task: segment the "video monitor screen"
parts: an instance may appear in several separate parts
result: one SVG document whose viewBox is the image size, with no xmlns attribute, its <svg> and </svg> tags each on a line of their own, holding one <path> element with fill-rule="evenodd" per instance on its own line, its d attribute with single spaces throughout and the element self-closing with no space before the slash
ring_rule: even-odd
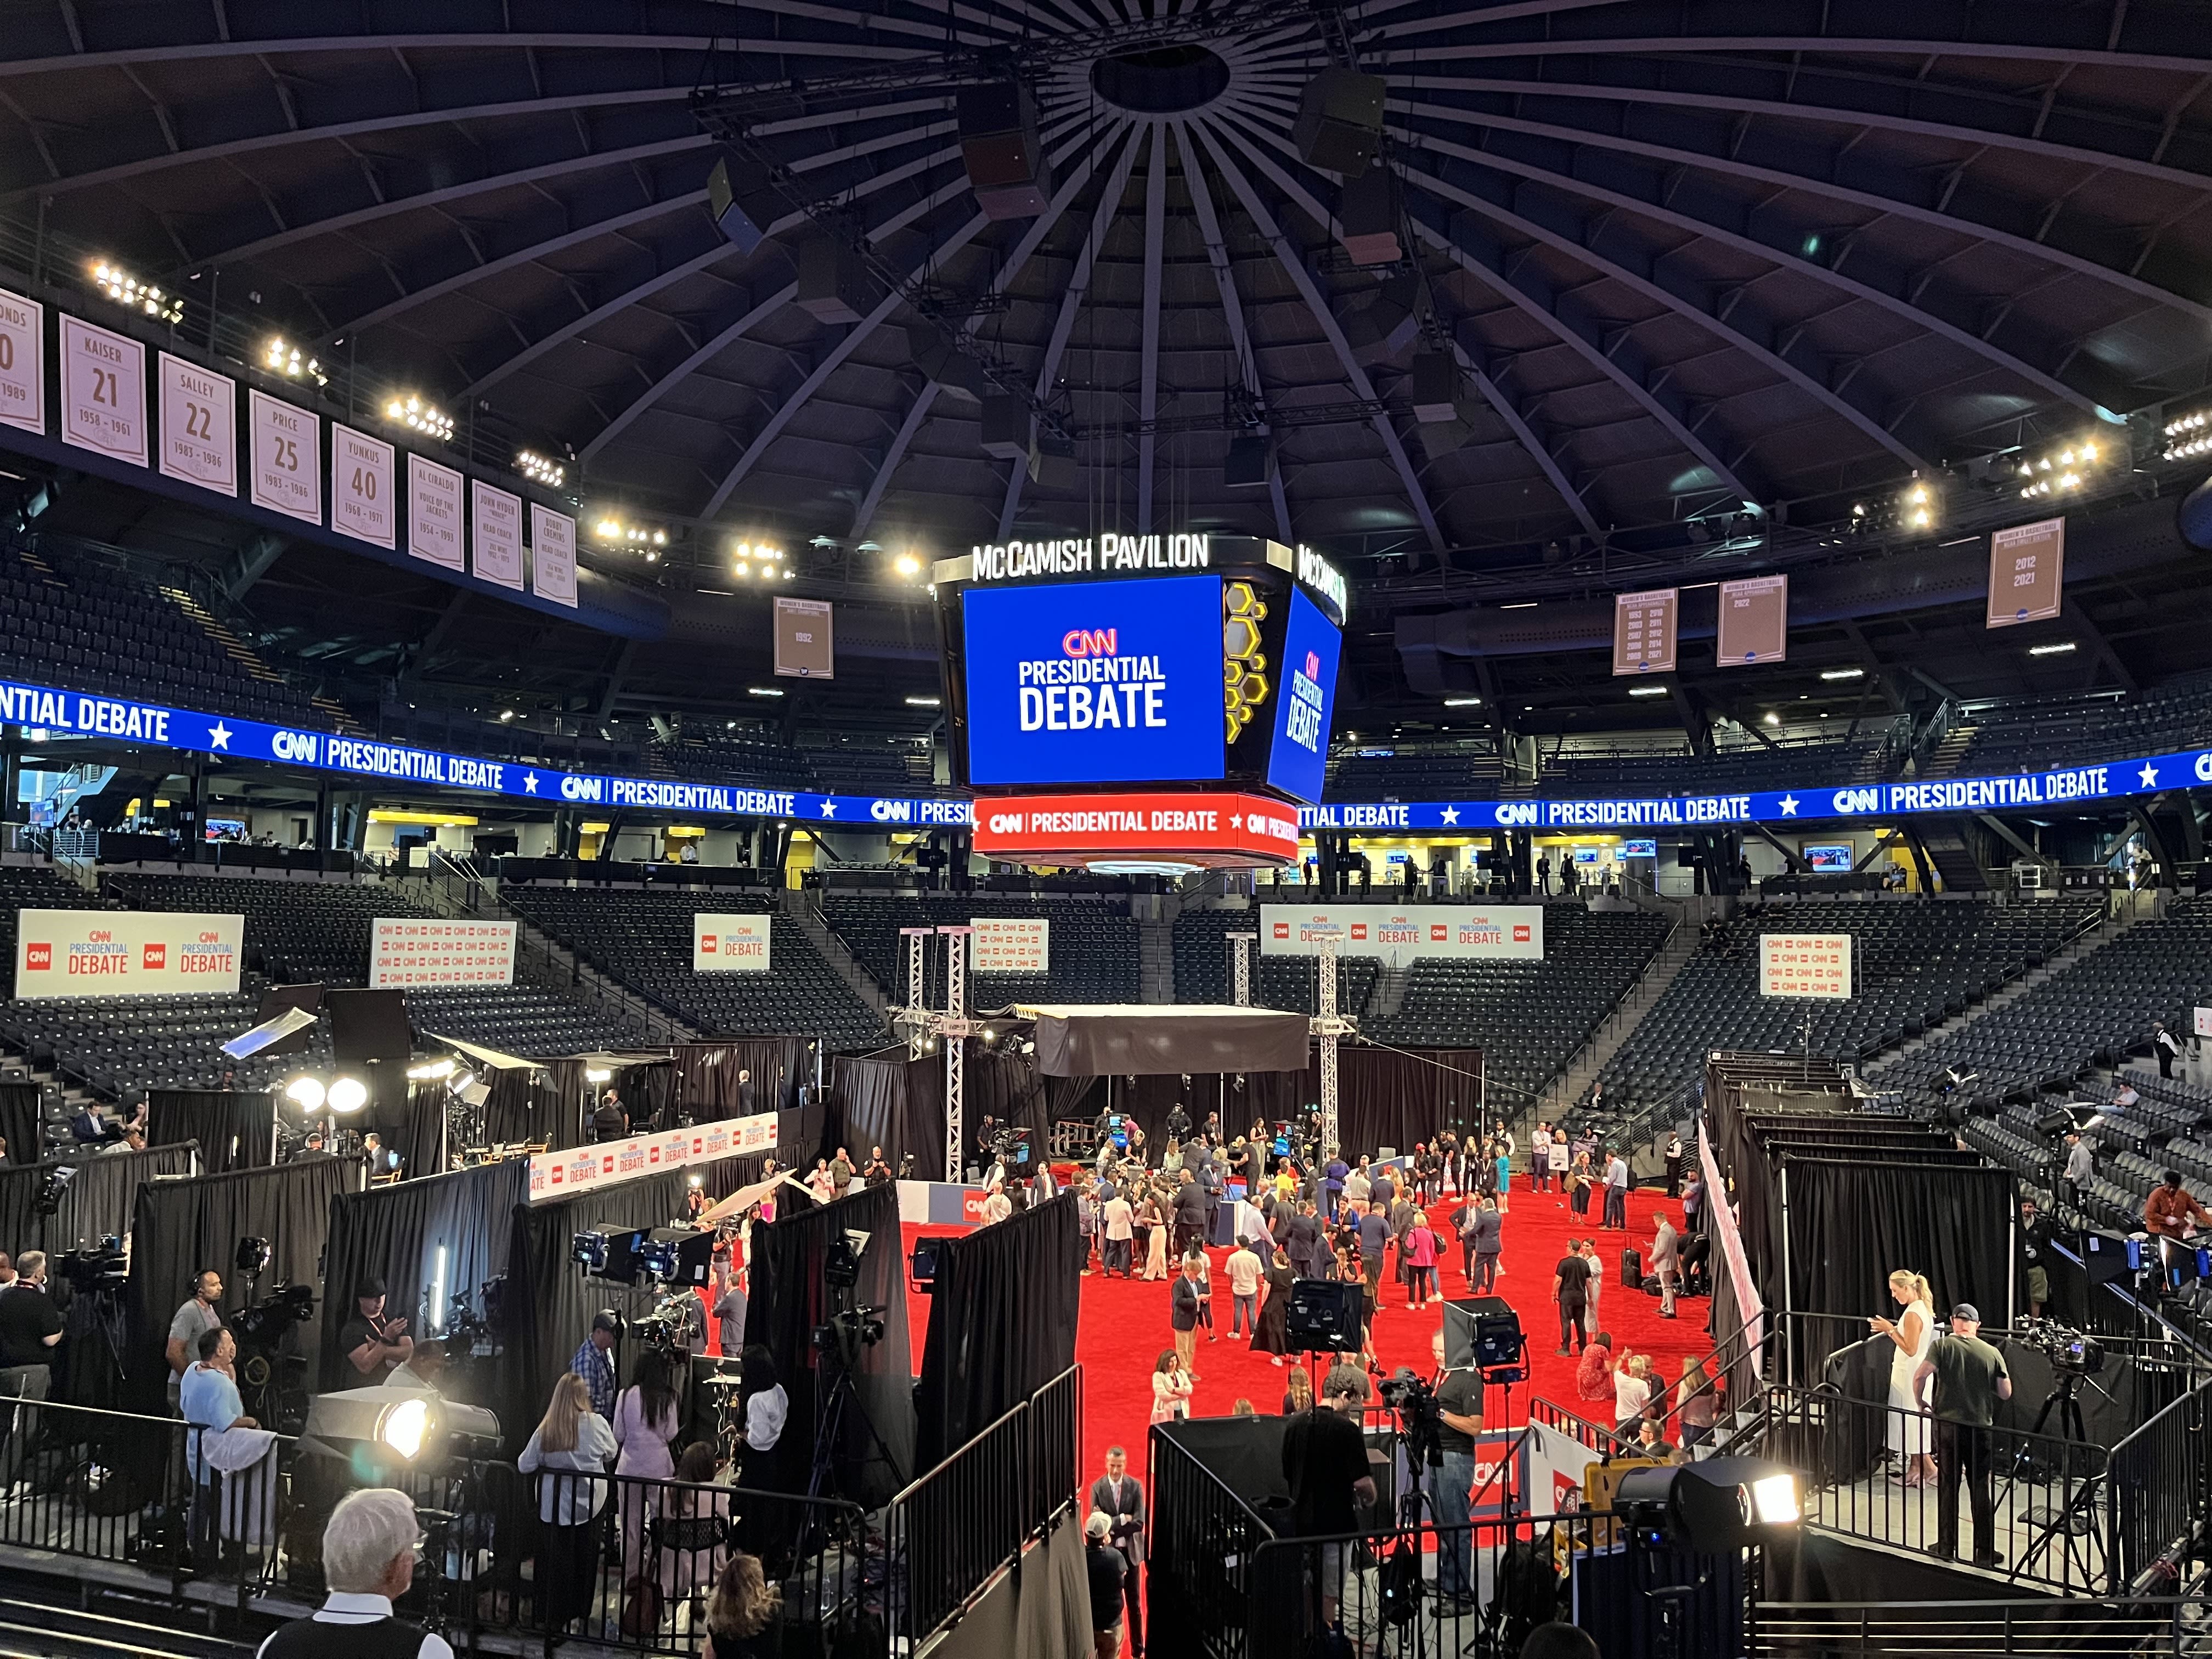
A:
<svg viewBox="0 0 2212 1659">
<path fill-rule="evenodd" d="M 1802 854 L 1812 872 L 1850 873 L 1856 864 L 1855 848 L 1850 844 L 1807 845 L 1802 848 Z"/>
<path fill-rule="evenodd" d="M 1316 805 L 1321 799 L 1342 635 L 1304 593 L 1292 589 L 1281 659 L 1283 678 L 1277 692 L 1273 738 L 1267 762 L 1267 783 L 1297 799 Z"/>
<path fill-rule="evenodd" d="M 1656 858 L 1657 854 L 1657 843 L 1656 839 L 1630 839 L 1622 843 L 1622 856 L 1626 858 Z"/>
<path fill-rule="evenodd" d="M 963 601 L 969 781 L 979 786 L 1220 780 L 1225 765 L 1222 586 L 1218 576 L 1196 575 L 969 591 Z"/>
</svg>

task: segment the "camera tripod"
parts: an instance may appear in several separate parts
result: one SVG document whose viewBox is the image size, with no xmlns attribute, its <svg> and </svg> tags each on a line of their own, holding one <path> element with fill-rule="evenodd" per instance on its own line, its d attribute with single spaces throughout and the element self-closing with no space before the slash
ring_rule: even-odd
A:
<svg viewBox="0 0 2212 1659">
<path fill-rule="evenodd" d="M 2067 1488 L 2062 1504 L 2029 1508 L 2020 1518 L 2039 1530 L 2013 1565 L 2010 1577 L 2014 1577 L 2063 1533 L 2066 1538 L 2063 1548 L 2069 1574 L 2078 1567 L 2085 1581 L 2092 1570 L 2086 1541 L 2096 1532 L 2095 1506 L 2103 1485 L 2104 1472 L 2095 1468 L 2075 1484 L 2066 1469 L 2045 1470 L 2033 1462 L 2027 1445 L 2024 1445 L 2014 1462 L 2014 1478 L 2063 1481 Z M 2059 1425 L 2058 1438 L 2067 1445 L 2089 1446 L 2078 1394 L 2079 1387 L 2090 1379 L 2082 1372 L 2055 1369 L 2051 1387 L 2039 1408 L 2029 1433 L 2040 1436 L 2056 1411 Z"/>
</svg>

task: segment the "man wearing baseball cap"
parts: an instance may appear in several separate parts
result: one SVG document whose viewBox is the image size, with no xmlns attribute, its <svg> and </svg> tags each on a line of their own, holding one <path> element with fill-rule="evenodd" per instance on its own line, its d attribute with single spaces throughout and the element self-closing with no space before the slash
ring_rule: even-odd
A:
<svg viewBox="0 0 2212 1659">
<path fill-rule="evenodd" d="M 1937 1540 L 1930 1553 L 1946 1560 L 1957 1558 L 1958 1496 L 1962 1467 L 1967 1481 L 1973 1528 L 1972 1565 L 1981 1568 L 1996 1568 L 2003 1559 L 1994 1546 L 1995 1509 L 1992 1479 L 1990 1433 L 1996 1401 L 2011 1398 L 2012 1382 L 2002 1353 L 1978 1338 L 1981 1317 L 1973 1304 L 1960 1303 L 1950 1310 L 1950 1334 L 1935 1342 L 1913 1376 L 1916 1395 L 1935 1413 L 1939 1482 Z"/>
</svg>

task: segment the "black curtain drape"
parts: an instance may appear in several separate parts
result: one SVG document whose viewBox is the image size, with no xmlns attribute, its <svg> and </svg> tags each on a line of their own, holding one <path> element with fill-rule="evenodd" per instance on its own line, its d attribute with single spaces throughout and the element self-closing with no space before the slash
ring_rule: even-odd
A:
<svg viewBox="0 0 2212 1659">
<path fill-rule="evenodd" d="M 197 1147 L 188 1145 L 131 1152 L 103 1153 L 58 1159 L 43 1165 L 0 1165 L 0 1242 L 15 1255 L 34 1248 L 51 1253 L 94 1244 L 103 1237 L 125 1235 L 131 1229 L 139 1189 L 151 1178 L 193 1175 Z M 52 1170 L 66 1166 L 76 1170 L 52 1218 L 36 1215 L 36 1199 Z"/>
<path fill-rule="evenodd" d="M 941 1180 L 945 1144 L 942 1057 L 932 1056 L 909 1060 L 902 1052 L 882 1057 L 864 1058 L 833 1057 L 830 1066 L 830 1110 L 824 1140 L 844 1146 L 864 1161 L 871 1146 L 880 1146 L 894 1170 L 903 1154 L 913 1154 L 919 1178 Z M 965 1103 L 969 1122 L 978 1124 L 984 1115 L 998 1115 L 972 1093 Z"/>
<path fill-rule="evenodd" d="M 799 1086 L 812 1079 L 810 1042 L 805 1038 L 772 1036 L 726 1039 L 681 1044 L 675 1048 L 676 1095 L 680 1109 L 699 1122 L 794 1108 Z M 742 1070 L 750 1074 L 742 1090 L 737 1074 Z"/>
<path fill-rule="evenodd" d="M 757 1177 L 764 1155 L 752 1153 L 601 1188 L 578 1197 L 534 1205 L 519 1201 L 507 1217 L 504 1356 L 498 1376 L 496 1409 L 511 1450 L 519 1449 L 543 1414 L 553 1381 L 567 1370 L 595 1311 L 610 1307 L 628 1316 L 643 1315 L 655 1297 L 651 1286 L 633 1288 L 586 1277 L 569 1259 L 574 1235 L 597 1227 L 623 1229 L 678 1224 L 684 1214 L 689 1176 L 697 1173 L 708 1198 L 718 1200 Z M 806 1202 L 804 1194 L 785 1188 L 777 1195 L 778 1210 Z M 622 1355 L 625 1383 L 631 1354 Z"/>
<path fill-rule="evenodd" d="M 444 1079 L 416 1081 L 407 1088 L 404 1109 L 379 1124 L 386 1148 L 400 1154 L 404 1172 L 410 1176 L 428 1177 L 438 1175 L 446 1168 L 442 1156 L 447 1109 L 453 1098 Z"/>
<path fill-rule="evenodd" d="M 1065 1194 L 1041 1207 L 1018 1212 L 1002 1223 L 940 1240 L 921 1379 L 915 1391 L 920 1469 L 926 1472 L 1073 1363 L 1083 1250 L 1073 1194 Z"/>
<path fill-rule="evenodd" d="M 219 1174 L 242 1168 L 266 1168 L 271 1162 L 275 1102 L 268 1092 L 179 1091 L 155 1090 L 149 1095 L 148 1138 L 149 1146 L 157 1146 L 198 1143 L 204 1172 Z"/>
<path fill-rule="evenodd" d="M 161 1414 L 167 1369 L 161 1354 L 171 1317 L 191 1294 L 195 1273 L 210 1266 L 222 1273 L 225 1288 L 220 1308 L 226 1320 L 252 1300 L 253 1288 L 233 1267 L 237 1244 L 243 1237 L 267 1238 L 272 1248 L 271 1262 L 258 1287 L 264 1293 L 282 1283 L 316 1285 L 322 1295 L 319 1268 L 332 1198 L 360 1177 L 357 1163 L 332 1157 L 309 1157 L 273 1168 L 239 1170 L 186 1181 L 146 1183 L 139 1190 L 132 1227 L 131 1267 L 126 1293 L 131 1340 L 125 1369 L 135 1408 Z M 312 1320 L 298 1328 L 307 1382 L 313 1379 L 316 1324 Z"/>
<path fill-rule="evenodd" d="M 790 1401 L 788 1425 L 771 1455 L 746 1462 L 745 1485 L 789 1492 L 804 1492 L 808 1485 L 820 1403 L 828 1386 L 811 1334 L 842 1307 L 878 1306 L 885 1331 L 881 1342 L 860 1348 L 854 1372 L 854 1395 L 866 1419 L 866 1425 L 846 1413 L 842 1468 L 849 1473 L 841 1493 L 872 1510 L 894 1494 L 915 1474 L 916 1425 L 897 1194 L 889 1186 L 857 1188 L 828 1206 L 803 1205 L 787 1188 L 778 1194 L 776 1220 L 754 1226 L 745 1340 L 768 1346 Z M 869 1243 L 860 1256 L 860 1281 L 844 1303 L 824 1280 L 822 1264 L 830 1243 L 851 1230 L 869 1234 Z M 883 1442 L 878 1452 L 868 1425 Z"/>
<path fill-rule="evenodd" d="M 359 1385 L 337 1348 L 338 1330 L 353 1315 L 352 1288 L 371 1275 L 383 1279 L 388 1287 L 387 1316 L 408 1317 L 416 1336 L 442 1335 L 453 1303 L 463 1297 L 482 1315 L 482 1286 L 506 1271 L 514 1209 L 527 1199 L 528 1163 L 514 1158 L 439 1176 L 407 1180 L 358 1192 L 342 1192 L 331 1200 L 325 1265 L 319 1388 L 327 1390 Z M 473 1399 L 473 1402 L 497 1408 L 496 1398 Z"/>
<path fill-rule="evenodd" d="M 634 1130 L 641 1133 L 649 1128 L 673 1129 L 678 1117 L 676 1068 L 671 1060 L 661 1059 L 611 1067 L 612 1083 L 630 1114 Z"/>
<path fill-rule="evenodd" d="M 580 1100 L 571 1097 L 564 1113 L 546 1073 L 535 1067 L 487 1068 L 475 1074 L 489 1090 L 484 1106 L 484 1133 L 488 1145 L 544 1144 L 552 1150 L 569 1150 L 582 1143 Z"/>
<path fill-rule="evenodd" d="M 1954 1162 L 1905 1163 L 1877 1159 L 1784 1159 L 1790 1309 L 1799 1311 L 1846 1316 L 1859 1321 L 1891 1305 L 1885 1285 L 1891 1271 L 1909 1270 L 1926 1275 L 1935 1291 L 1939 1316 L 1960 1301 L 1973 1303 L 1992 1327 L 2005 1322 L 2013 1273 L 2008 1247 L 2014 1213 L 2012 1179 L 2008 1171 L 1983 1165 L 1969 1153 Z M 1796 1341 L 1801 1381 L 1818 1381 L 1811 1370 L 1827 1351 L 1866 1334 L 1838 1323 L 1831 1342 L 1814 1322 L 1815 1337 Z"/>
<path fill-rule="evenodd" d="M 1340 1132 L 1342 1145 L 1364 1152 L 1388 1145 L 1401 1153 L 1435 1139 L 1440 1131 L 1452 1127 L 1463 1136 L 1479 1122 L 1482 1086 L 1482 1057 L 1480 1049 L 1403 1050 L 1352 1046 L 1340 1054 Z M 1313 1075 L 1308 1099 L 1319 1098 L 1317 1075 Z"/>
<path fill-rule="evenodd" d="M 0 1083 L 0 1137 L 4 1137 L 8 1164 L 33 1164 L 40 1160 L 41 1143 L 40 1091 L 36 1083 Z"/>
</svg>

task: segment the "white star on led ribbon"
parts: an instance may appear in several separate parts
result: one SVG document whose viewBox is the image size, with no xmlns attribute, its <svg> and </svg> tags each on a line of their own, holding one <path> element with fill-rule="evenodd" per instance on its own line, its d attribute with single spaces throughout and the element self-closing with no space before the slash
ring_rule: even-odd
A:
<svg viewBox="0 0 2212 1659">
<path fill-rule="evenodd" d="M 533 794 L 537 793 L 539 779 L 536 773 L 532 771 L 526 773 L 524 780 L 526 793 Z"/>
<path fill-rule="evenodd" d="M 2146 787 L 2156 786 L 2157 781 L 2157 770 L 2154 765 L 2146 761 L 2139 773 L 2140 782 Z"/>
<path fill-rule="evenodd" d="M 1781 799 L 1780 805 L 1784 816 L 1796 816 L 1799 805 L 1798 799 L 1793 795 L 1786 795 Z"/>
<path fill-rule="evenodd" d="M 1459 811 L 1455 806 L 1446 806 L 1441 814 L 1441 822 L 1446 825 L 1455 825 L 1459 820 Z"/>
<path fill-rule="evenodd" d="M 227 750 L 232 732 L 220 720 L 210 730 L 209 739 L 211 749 Z"/>
</svg>

